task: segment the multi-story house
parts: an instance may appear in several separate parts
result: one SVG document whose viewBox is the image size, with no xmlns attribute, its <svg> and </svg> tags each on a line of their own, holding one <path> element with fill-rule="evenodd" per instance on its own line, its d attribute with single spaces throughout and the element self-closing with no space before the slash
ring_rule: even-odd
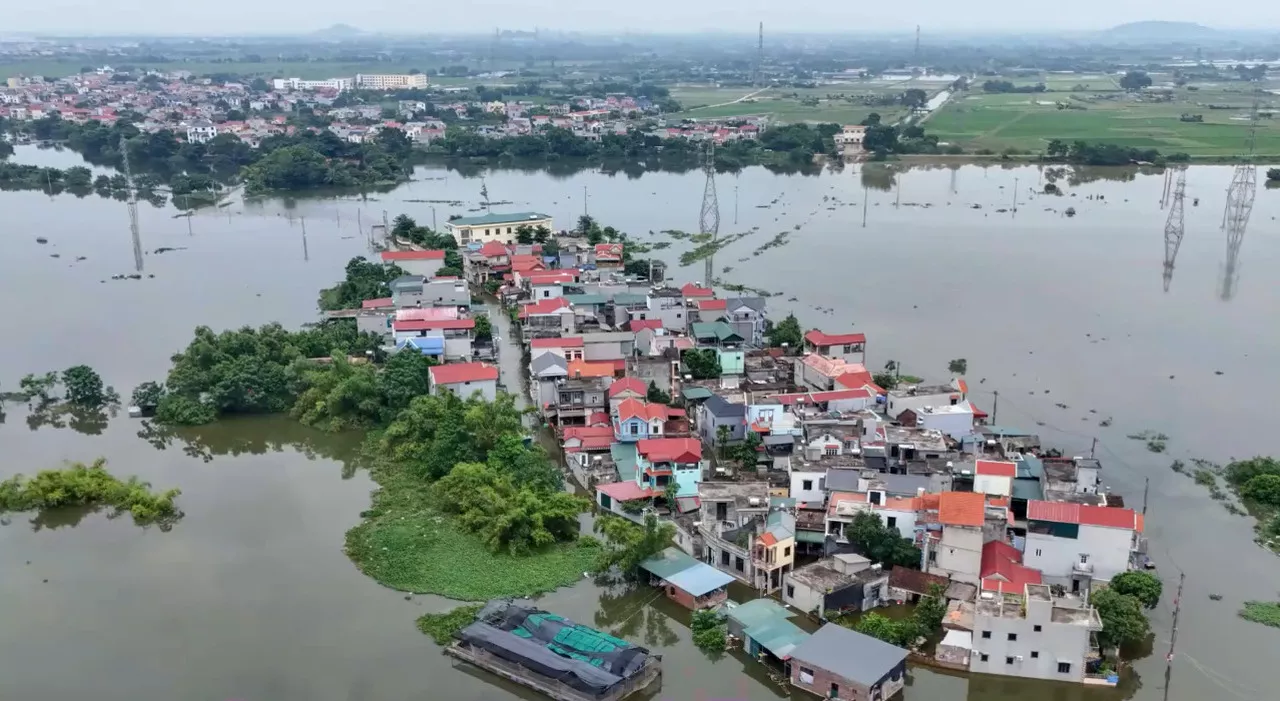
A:
<svg viewBox="0 0 1280 701">
<path fill-rule="evenodd" d="M 669 484 L 675 484 L 678 497 L 698 497 L 703 464 L 700 444 L 695 439 L 681 438 L 660 438 L 623 443 L 615 443 L 610 450 L 616 466 L 617 478 L 615 482 L 595 485 L 596 504 L 606 511 L 636 522 L 641 522 L 655 500 L 664 497 Z"/>
<path fill-rule="evenodd" d="M 1089 505 L 1066 502 L 1029 501 L 1027 508 L 1027 532 L 1024 559 L 1026 565 L 1041 571 L 1047 583 L 1063 585 L 1073 591 L 1088 591 L 1094 581 L 1108 582 L 1116 575 L 1128 570 L 1143 547 L 1143 517 L 1132 509 Z"/>
<path fill-rule="evenodd" d="M 762 347 L 765 343 L 764 334 L 766 326 L 766 304 L 765 299 L 758 297 L 727 298 L 724 318 L 738 336 L 742 338 L 746 344 L 755 347 Z"/>
<path fill-rule="evenodd" d="M 925 543 L 930 551 L 927 557 L 928 572 L 966 583 L 977 585 L 980 581 L 986 507 L 984 495 L 970 492 L 945 492 L 939 495 L 938 520 L 941 526 L 941 535 L 935 544 L 931 539 Z"/>
<path fill-rule="evenodd" d="M 592 376 L 583 372 L 581 361 L 570 362 L 567 372 L 567 378 L 557 381 L 553 392 L 556 423 L 561 426 L 576 425 L 587 425 L 594 414 L 606 412 L 606 393 L 611 377 Z"/>
<path fill-rule="evenodd" d="M 962 378 L 954 378 L 951 383 L 943 385 L 901 385 L 887 393 L 886 412 L 890 418 L 896 418 L 906 409 L 920 410 L 926 407 L 941 407 L 958 405 L 966 400 L 967 392 L 967 384 Z"/>
<path fill-rule="evenodd" d="M 701 504 L 699 531 L 703 544 L 703 556 L 706 561 L 752 587 L 770 594 L 781 587 L 783 576 L 793 568 L 795 551 L 795 517 L 783 511 L 769 511 L 769 483 L 715 483 L 701 483 L 698 494 Z"/>
<path fill-rule="evenodd" d="M 534 228 L 543 227 L 554 231 L 552 216 L 536 212 L 519 212 L 517 213 L 489 213 L 482 215 L 454 219 L 444 224 L 445 233 L 452 235 L 461 247 L 474 242 L 486 243 L 495 242 L 507 245 L 515 244 L 517 237 L 517 229 L 523 226 Z"/>
<path fill-rule="evenodd" d="M 565 336 L 574 334 L 576 326 L 574 311 L 570 303 L 562 297 L 537 300 L 532 303 L 520 305 L 517 315 L 522 331 L 525 338 L 539 338 Z"/>
<path fill-rule="evenodd" d="M 969 670 L 973 672 L 1058 681 L 1083 682 L 1087 676 L 1087 663 L 1101 658 L 1093 635 L 1102 629 L 1100 615 L 1084 599 L 1072 596 L 1054 597 L 1049 586 L 1042 584 L 1027 584 L 1022 592 L 995 593 L 987 592 L 979 597 L 974 607 L 971 653 L 969 659 Z"/>
<path fill-rule="evenodd" d="M 806 332 L 804 339 L 804 350 L 813 353 L 831 358 L 837 358 L 849 363 L 865 364 L 865 352 L 866 336 L 862 333 L 828 334 L 816 329 Z"/>
<path fill-rule="evenodd" d="M 473 336 L 475 325 L 475 319 L 419 318 L 419 313 L 437 311 L 433 309 L 406 309 L 397 311 L 396 319 L 392 321 L 392 330 L 396 344 L 400 345 L 414 338 L 443 338 L 443 353 L 446 358 L 452 360 L 471 360 L 473 356 Z"/>
</svg>

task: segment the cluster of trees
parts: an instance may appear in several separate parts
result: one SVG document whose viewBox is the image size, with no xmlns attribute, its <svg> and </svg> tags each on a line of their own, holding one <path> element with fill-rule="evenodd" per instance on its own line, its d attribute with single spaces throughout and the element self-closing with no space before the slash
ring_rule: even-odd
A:
<svg viewBox="0 0 1280 701">
<path fill-rule="evenodd" d="M 693 612 L 690 625 L 694 644 L 700 649 L 710 652 L 723 652 L 727 646 L 727 625 L 722 614 L 717 611 L 702 609 Z"/>
<path fill-rule="evenodd" d="M 359 309 L 364 300 L 389 297 L 391 293 L 387 283 L 407 273 L 397 265 L 371 262 L 363 257 L 354 257 L 345 265 L 345 278 L 333 287 L 322 289 L 319 294 L 318 305 L 321 310 L 326 311 L 345 309 Z"/>
<path fill-rule="evenodd" d="M 157 419 L 165 423 L 188 425 L 208 423 L 226 414 L 265 414 L 291 411 L 315 378 L 306 372 L 315 362 L 307 359 L 323 359 L 330 362 L 331 356 L 365 356 L 366 352 L 378 353 L 381 342 L 376 335 L 358 333 L 352 319 L 325 322 L 299 331 L 288 331 L 278 324 L 269 324 L 257 329 L 249 327 L 216 333 L 207 327 L 197 327 L 194 338 L 187 348 L 173 357 L 173 365 L 164 384 L 152 391 Z"/>
<path fill-rule="evenodd" d="M 1226 480 L 1236 491 L 1254 513 L 1258 515 L 1260 520 L 1267 520 L 1260 525 L 1264 537 L 1280 536 L 1280 460 L 1267 457 L 1255 457 L 1250 459 L 1234 461 L 1225 468 L 1224 473 Z"/>
<path fill-rule="evenodd" d="M 1269 168 L 1266 173 L 1266 179 L 1271 182 L 1280 182 L 1280 168 Z"/>
<path fill-rule="evenodd" d="M 17 475 L 0 483 L 0 512 L 19 511 L 35 511 L 76 506 L 99 507 L 111 507 L 117 513 L 130 512 L 138 525 L 160 523 L 163 528 L 169 526 L 182 515 L 174 502 L 181 492 L 176 488 L 160 492 L 153 491 L 149 484 L 134 477 L 122 480 L 107 472 L 105 459 L 99 458 L 91 464 L 74 463 L 62 469 L 40 471 L 33 478 Z"/>
<path fill-rule="evenodd" d="M 77 365 L 66 369 L 60 373 L 48 372 L 41 375 L 29 374 L 20 379 L 18 393 L 29 401 L 35 399 L 43 404 L 62 400 L 75 407 L 86 409 L 96 409 L 119 402 L 119 396 L 113 388 L 105 385 L 99 374 L 88 365 Z M 60 386 L 63 393 L 57 393 Z"/>
<path fill-rule="evenodd" d="M 983 83 L 982 88 L 985 93 L 1040 93 L 1046 91 L 1046 86 L 1043 82 L 1032 85 L 1018 85 L 1006 80 L 988 80 Z"/>
<path fill-rule="evenodd" d="M 767 329 L 765 336 L 771 347 L 781 347 L 785 346 L 792 349 L 800 349 L 803 342 L 803 330 L 794 314 L 790 314 L 781 321 Z"/>
<path fill-rule="evenodd" d="M 1142 149 L 1109 143 L 1090 143 L 1079 139 L 1068 143 L 1059 139 L 1051 139 L 1047 145 L 1045 154 L 1047 158 L 1079 165 L 1127 165 L 1135 163 L 1151 163 L 1158 164 L 1187 162 L 1191 157 L 1185 153 L 1175 153 L 1163 155 L 1156 149 Z"/>
<path fill-rule="evenodd" d="M 904 567 L 912 569 L 921 569 L 921 552 L 910 539 L 902 537 L 896 529 L 887 527 L 876 513 L 860 512 L 846 528 L 844 532 L 847 539 L 861 554 L 875 562 L 881 563 L 886 570 L 895 567 Z"/>
<path fill-rule="evenodd" d="M 406 240 L 429 250 L 445 250 L 444 264 L 436 274 L 440 276 L 454 276 L 461 277 L 463 273 L 463 261 L 456 242 L 451 235 L 435 231 L 428 227 L 418 225 L 415 219 L 401 213 L 393 220 L 392 235 L 396 238 Z"/>
<path fill-rule="evenodd" d="M 692 375 L 694 379 L 714 379 L 720 377 L 722 370 L 717 352 L 713 349 L 690 349 L 683 352 L 681 360 L 686 373 Z"/>
<path fill-rule="evenodd" d="M 1098 634 L 1099 643 L 1104 649 L 1137 644 L 1146 639 L 1151 631 L 1144 609 L 1152 609 L 1157 605 L 1162 591 L 1162 584 L 1154 574 L 1144 571 L 1129 571 L 1115 576 L 1107 588 L 1096 591 L 1090 596 L 1090 604 L 1097 609 L 1104 628 Z"/>
<path fill-rule="evenodd" d="M 910 616 L 899 619 L 893 619 L 875 612 L 866 613 L 858 619 L 854 629 L 862 633 L 904 648 L 911 648 L 918 638 L 930 636 L 940 629 L 947 610 L 947 603 L 944 587 L 935 584 L 931 586 L 928 594 L 921 598 Z"/>
<path fill-rule="evenodd" d="M 1121 78 L 1119 82 L 1121 88 L 1130 92 L 1136 92 L 1148 87 L 1152 84 L 1152 80 L 1148 74 L 1144 71 L 1136 70 L 1129 70 Z"/>
<path fill-rule="evenodd" d="M 611 226 L 601 226 L 592 216 L 584 215 L 579 217 L 576 229 L 577 234 L 586 238 L 588 243 L 593 245 L 606 242 L 623 244 L 623 264 L 625 273 L 648 279 L 651 265 L 663 265 L 658 261 L 634 257 L 637 251 L 649 251 L 648 247 L 634 241 L 626 234 Z M 549 238 L 544 245 L 544 254 L 551 255 L 558 253 L 559 247 L 555 239 Z M 543 233 L 535 229 L 531 231 L 535 242 Z"/>
<path fill-rule="evenodd" d="M 122 200 L 128 198 L 128 182 L 124 175 L 100 175 L 95 178 L 87 167 L 73 166 L 66 169 L 0 162 L 0 190 L 38 190 L 54 196 L 65 192 L 82 198 L 94 193 L 101 197 Z M 158 183 L 152 178 L 135 178 L 135 190 L 139 198 L 161 208 L 167 201 L 166 196 L 154 190 Z"/>
<path fill-rule="evenodd" d="M 864 149 L 873 153 L 876 158 L 881 159 L 892 153 L 907 154 L 920 154 L 939 153 L 938 137 L 927 134 L 922 126 L 910 125 L 903 127 L 883 124 L 881 115 L 873 112 L 860 123 L 867 127 L 863 143 Z M 953 147 L 948 153 L 960 153 L 959 147 Z"/>
<path fill-rule="evenodd" d="M 675 536 L 674 524 L 659 521 L 652 513 L 646 516 L 642 525 L 613 515 L 601 514 L 595 522 L 595 532 L 603 537 L 606 547 L 602 548 L 596 568 L 605 578 L 636 582 L 645 581 L 646 575 L 639 565 L 646 560 L 659 554 L 670 545 Z"/>
</svg>

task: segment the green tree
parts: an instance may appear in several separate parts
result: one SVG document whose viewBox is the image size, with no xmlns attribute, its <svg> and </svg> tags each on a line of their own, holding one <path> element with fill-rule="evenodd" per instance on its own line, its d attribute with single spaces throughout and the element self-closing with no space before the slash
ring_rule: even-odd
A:
<svg viewBox="0 0 1280 701">
<path fill-rule="evenodd" d="M 91 368 L 85 365 L 79 365 L 66 369 L 61 376 L 61 380 L 67 392 L 67 399 L 70 403 L 82 407 L 96 408 L 117 400 L 112 389 L 104 386 L 100 376 Z"/>
<path fill-rule="evenodd" d="M 483 463 L 460 463 L 433 486 L 432 491 L 440 508 L 447 513 L 455 514 L 463 528 L 478 535 L 491 550 L 523 554 L 575 538 L 578 532 L 578 515 L 587 507 L 584 499 L 564 492 L 540 493 L 525 487 L 516 488 L 510 477 Z"/>
<path fill-rule="evenodd" d="M 647 391 L 646 398 L 649 402 L 669 405 L 671 402 L 671 396 L 659 388 L 654 381 L 650 381 Z"/>
<path fill-rule="evenodd" d="M 721 458 L 727 458 L 728 454 L 728 444 L 730 440 L 730 428 L 726 425 L 722 424 L 716 427 L 716 442 L 719 454 Z"/>
<path fill-rule="evenodd" d="M 756 464 L 759 459 L 759 450 L 763 442 L 759 433 L 753 430 L 748 427 L 744 440 L 737 448 L 737 456 L 742 464 L 743 469 L 755 469 Z"/>
<path fill-rule="evenodd" d="M 715 379 L 720 377 L 722 370 L 716 349 L 690 349 L 683 352 L 682 359 L 686 371 L 696 379 Z"/>
<path fill-rule="evenodd" d="M 149 381 L 140 384 L 133 391 L 131 397 L 131 405 L 139 408 L 145 416 L 153 414 L 165 394 L 164 384 Z"/>
<path fill-rule="evenodd" d="M 803 340 L 803 333 L 797 318 L 793 314 L 789 314 L 783 320 L 769 329 L 766 335 L 769 345 L 775 347 L 786 347 L 797 349 L 801 347 Z"/>
<path fill-rule="evenodd" d="M 493 337 L 491 321 L 488 316 L 477 316 L 475 319 L 475 325 L 474 332 L 476 341 L 482 343 L 492 343 Z"/>
<path fill-rule="evenodd" d="M 368 364 L 353 365 L 344 354 L 334 353 L 328 364 L 318 365 L 307 359 L 298 359 L 292 371 L 305 389 L 294 403 L 290 413 L 302 423 L 329 431 L 337 431 L 373 427 L 383 418 L 385 411 L 376 370 Z"/>
<path fill-rule="evenodd" d="M 19 381 L 20 392 L 29 398 L 37 398 L 43 401 L 51 401 L 53 397 L 52 392 L 58 384 L 58 374 L 53 372 L 49 372 L 42 375 L 28 374 Z"/>
<path fill-rule="evenodd" d="M 1109 589 L 1117 593 L 1135 598 L 1147 609 L 1154 609 L 1157 605 L 1162 593 L 1162 582 L 1156 575 L 1147 571 L 1131 570 L 1119 574 L 1112 578 L 1109 584 Z"/>
<path fill-rule="evenodd" d="M 549 228 L 544 225 L 538 225 L 534 231 L 534 242 L 544 245 L 544 253 L 545 251 L 545 246 L 551 239 L 553 233 Z"/>
<path fill-rule="evenodd" d="M 620 517 L 602 514 L 595 522 L 595 531 L 603 536 L 606 546 L 602 551 L 598 570 L 603 572 L 615 569 L 624 578 L 634 581 L 641 581 L 645 575 L 639 564 L 657 555 L 670 546 L 675 535 L 675 528 L 673 524 L 660 522 L 653 514 L 645 517 L 643 525 L 638 525 Z"/>
<path fill-rule="evenodd" d="M 875 612 L 869 612 L 862 615 L 854 627 L 856 631 L 900 647 L 910 647 L 920 634 L 916 621 L 912 618 L 894 620 Z"/>
<path fill-rule="evenodd" d="M 1260 475 L 1280 475 L 1280 461 L 1273 458 L 1258 456 L 1250 459 L 1233 461 L 1226 466 L 1224 473 L 1228 482 L 1237 487 L 1241 487 Z"/>
<path fill-rule="evenodd" d="M 365 300 L 390 297 L 391 293 L 387 283 L 405 274 L 405 271 L 397 266 L 372 262 L 360 256 L 350 259 L 345 267 L 345 278 L 333 287 L 321 290 L 318 301 L 321 310 L 358 309 Z"/>
<path fill-rule="evenodd" d="M 526 224 L 517 227 L 516 232 L 516 237 L 517 243 L 524 245 L 534 244 L 535 238 L 535 232 L 534 228 Z"/>
<path fill-rule="evenodd" d="M 947 613 L 948 603 L 945 594 L 946 588 L 939 584 L 931 584 L 928 593 L 919 600 L 913 613 L 914 617 L 921 635 L 927 636 L 941 629 L 942 623 Z"/>
<path fill-rule="evenodd" d="M 1272 474 L 1261 474 L 1252 478 L 1240 488 L 1240 493 L 1243 498 L 1271 506 L 1280 506 L 1280 475 Z"/>
<path fill-rule="evenodd" d="M 1108 588 L 1100 590 L 1092 595 L 1091 604 L 1097 609 L 1104 628 L 1098 635 L 1099 643 L 1105 648 L 1136 644 L 1144 640 L 1150 633 L 1149 623 L 1142 610 L 1142 603 L 1136 598 Z"/>
<path fill-rule="evenodd" d="M 727 645 L 727 625 L 723 617 L 716 611 L 701 609 L 693 612 L 691 619 L 692 638 L 695 646 L 705 651 L 712 652 L 723 652 Z"/>
<path fill-rule="evenodd" d="M 1280 182 L 1280 168 L 1271 168 L 1266 171 L 1266 177 L 1267 181 L 1272 182 Z M 4 157 L 1 154 L 0 157 Z"/>
<path fill-rule="evenodd" d="M 953 374 L 958 375 L 964 375 L 967 371 L 967 360 L 962 358 L 951 360 L 948 365 L 948 371 Z"/>
<path fill-rule="evenodd" d="M 1146 72 L 1138 70 L 1130 70 L 1125 73 L 1120 80 L 1120 86 L 1125 90 L 1129 92 L 1136 92 L 1152 84 L 1152 80 Z"/>
<path fill-rule="evenodd" d="M 878 515 L 872 512 L 864 511 L 858 513 L 844 531 L 846 538 L 866 557 L 881 564 L 887 569 L 897 566 L 920 569 L 921 552 L 910 539 L 902 537 L 898 531 L 885 526 Z"/>
<path fill-rule="evenodd" d="M 671 480 L 665 485 L 663 495 L 671 514 L 675 515 L 680 513 L 677 500 L 678 499 L 679 485 L 675 480 Z"/>
</svg>

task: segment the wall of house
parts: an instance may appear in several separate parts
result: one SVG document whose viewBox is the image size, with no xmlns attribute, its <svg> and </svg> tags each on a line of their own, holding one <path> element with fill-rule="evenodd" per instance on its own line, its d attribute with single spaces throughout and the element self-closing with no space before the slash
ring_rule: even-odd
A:
<svg viewBox="0 0 1280 701">
<path fill-rule="evenodd" d="M 362 313 L 356 317 L 357 326 L 357 330 L 362 333 L 372 333 L 381 337 L 385 337 L 389 338 L 392 334 L 389 322 L 393 314 L 385 313 Z"/>
<path fill-rule="evenodd" d="M 865 364 L 865 359 L 864 344 L 851 344 L 849 345 L 843 345 L 821 346 L 817 347 L 817 352 L 822 355 L 832 358 L 845 360 L 847 362 L 854 363 Z M 848 348 L 848 353 L 844 350 Z"/>
<path fill-rule="evenodd" d="M 531 295 L 532 299 L 537 300 L 563 297 L 563 286 L 559 284 L 550 284 L 548 285 L 531 285 Z"/>
<path fill-rule="evenodd" d="M 1061 584 L 1071 579 L 1074 565 L 1080 562 L 1081 553 L 1088 554 L 1088 564 L 1092 565 L 1091 577 L 1098 581 L 1108 581 L 1116 575 L 1128 569 L 1132 536 L 1132 530 L 1080 525 L 1078 538 L 1074 539 L 1028 532 L 1024 554 L 1024 565 L 1042 570 L 1047 581 Z"/>
<path fill-rule="evenodd" d="M 446 337 L 444 341 L 444 349 L 446 357 L 452 359 L 459 359 L 470 361 L 473 356 L 472 341 L 471 337 L 463 336 L 461 337 Z"/>
<path fill-rule="evenodd" d="M 697 496 L 703 470 L 700 464 L 687 467 L 682 467 L 676 464 L 672 477 L 676 483 L 678 489 L 677 496 L 682 497 L 690 497 Z"/>
<path fill-rule="evenodd" d="M 421 299 L 422 306 L 435 306 L 439 307 L 458 306 L 470 306 L 472 301 L 470 293 L 465 283 L 456 281 L 444 280 L 424 284 Z"/>
<path fill-rule="evenodd" d="M 649 314 L 649 319 L 657 319 L 661 321 L 664 328 L 675 332 L 684 333 L 687 328 L 688 316 L 682 302 L 677 306 L 668 306 L 664 307 L 660 301 L 656 300 L 651 304 L 651 310 Z"/>
<path fill-rule="evenodd" d="M 936 567 L 931 567 L 930 571 L 939 570 L 938 574 L 948 575 L 961 582 L 978 584 L 981 566 L 981 552 L 983 544 L 982 529 L 947 525 L 943 527 L 941 542 L 936 547 Z"/>
<path fill-rule="evenodd" d="M 421 289 L 417 289 L 412 291 L 392 291 L 393 304 L 397 308 L 412 308 L 422 306 L 423 300 L 423 294 Z"/>
<path fill-rule="evenodd" d="M 811 666 L 796 660 L 791 660 L 791 684 L 824 698 L 845 701 L 869 701 L 872 697 L 871 689 L 821 668 Z M 900 665 L 891 672 L 878 684 L 880 693 L 875 697 L 879 699 L 889 699 L 905 685 L 905 663 Z M 837 684 L 836 693 L 832 694 L 831 684 Z"/>
<path fill-rule="evenodd" d="M 979 474 L 974 476 L 974 487 L 972 491 L 988 495 L 999 496 L 1009 496 L 1011 492 L 1012 479 L 1007 477 L 990 475 L 983 475 Z"/>
<path fill-rule="evenodd" d="M 918 413 L 918 427 L 938 430 L 947 435 L 958 440 L 973 433 L 973 414 L 969 412 L 947 412 L 941 413 Z"/>
<path fill-rule="evenodd" d="M 1089 629 L 1084 626 L 1057 624 L 1046 621 L 1041 624 L 1041 632 L 1034 631 L 1035 623 L 1024 618 L 994 617 L 978 614 L 974 616 L 973 649 L 970 659 L 970 671 L 982 673 L 1071 682 L 1081 682 L 1084 675 L 1084 658 L 1089 650 Z M 1058 673 L 1058 662 L 1067 662 L 1071 665 L 1069 673 Z M 991 633 L 989 638 L 983 638 L 984 631 Z M 1011 633 L 1018 639 L 1012 641 L 1008 639 Z M 1014 658 L 1012 664 L 1007 663 L 1010 657 Z M 1032 657 L 1033 652 L 1039 653 L 1037 657 Z"/>
<path fill-rule="evenodd" d="M 624 352 L 623 343 L 618 341 L 611 341 L 607 342 L 598 342 L 586 343 L 584 346 L 584 359 L 587 361 L 598 361 L 622 359 L 628 356 Z"/>
<path fill-rule="evenodd" d="M 824 484 L 826 472 L 810 472 L 792 471 L 790 477 L 790 496 L 798 502 L 822 504 L 825 500 Z"/>
<path fill-rule="evenodd" d="M 797 384 L 801 386 L 801 391 L 805 391 L 805 387 L 817 391 L 827 391 L 833 389 L 833 380 L 807 365 L 802 362 L 795 362 L 795 370 L 798 375 Z"/>
<path fill-rule="evenodd" d="M 698 416 L 698 432 L 704 443 L 714 446 L 718 446 L 718 426 L 724 425 L 729 427 L 729 443 L 745 440 L 745 426 L 741 417 L 727 418 L 718 417 L 714 415 L 704 407 L 700 405 Z"/>
<path fill-rule="evenodd" d="M 781 598 L 784 603 L 806 613 L 816 613 L 821 617 L 824 609 L 824 593 L 805 584 L 794 580 L 791 573 L 787 573 L 783 579 L 783 586 L 781 590 Z"/>
<path fill-rule="evenodd" d="M 749 554 L 746 550 L 713 535 L 704 533 L 703 537 L 705 550 L 703 559 L 716 568 L 733 576 L 746 584 L 754 586 L 754 568 Z"/>
<path fill-rule="evenodd" d="M 914 538 L 917 516 L 917 512 L 883 508 L 877 508 L 875 511 L 886 527 L 896 529 L 903 538 Z"/>
<path fill-rule="evenodd" d="M 433 388 L 433 393 L 437 393 L 442 388 L 448 389 L 464 399 L 471 397 L 473 393 L 479 392 L 482 398 L 486 401 L 492 402 L 496 400 L 497 389 L 496 388 L 496 382 L 492 380 L 471 382 L 441 385 L 435 385 Z"/>
</svg>

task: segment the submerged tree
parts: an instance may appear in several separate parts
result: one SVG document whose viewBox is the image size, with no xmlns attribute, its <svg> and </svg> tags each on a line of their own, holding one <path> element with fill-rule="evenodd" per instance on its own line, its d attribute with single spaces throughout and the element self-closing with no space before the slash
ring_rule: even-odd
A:
<svg viewBox="0 0 1280 701">
<path fill-rule="evenodd" d="M 643 578 L 642 562 L 657 555 L 671 545 L 675 535 L 675 526 L 669 523 L 660 522 L 653 514 L 646 516 L 642 526 L 617 516 L 603 515 L 596 520 L 595 530 L 604 537 L 606 546 L 602 551 L 598 569 L 603 572 L 616 568 L 623 578 L 637 581 Z"/>
</svg>

